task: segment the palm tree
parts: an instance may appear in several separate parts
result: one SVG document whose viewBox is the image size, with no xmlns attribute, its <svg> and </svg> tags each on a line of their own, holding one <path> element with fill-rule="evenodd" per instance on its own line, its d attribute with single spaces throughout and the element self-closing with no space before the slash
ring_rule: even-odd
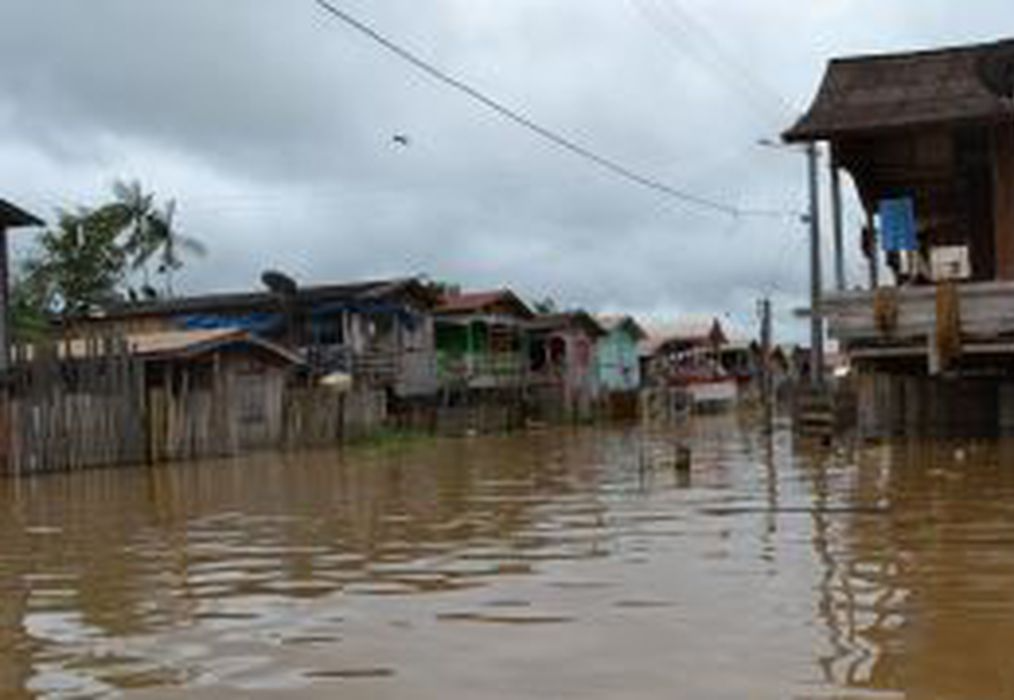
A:
<svg viewBox="0 0 1014 700">
<path fill-rule="evenodd" d="M 175 228 L 176 201 L 169 201 L 162 211 L 157 208 L 154 194 L 145 192 L 140 182 L 136 180 L 129 182 L 118 180 L 112 185 L 115 201 L 95 211 L 92 216 L 102 219 L 121 232 L 121 245 L 132 272 L 142 272 L 141 298 L 155 298 L 159 295 L 152 285 L 149 265 L 154 260 L 158 261 L 157 273 L 165 278 L 164 294 L 173 296 L 173 274 L 183 266 L 181 254 L 186 251 L 196 255 L 205 255 L 205 246 L 193 238 L 181 235 Z M 135 298 L 139 295 L 131 289 L 131 296 Z"/>
<path fill-rule="evenodd" d="M 141 270 L 143 275 L 142 291 L 151 290 L 148 264 L 155 251 L 152 228 L 152 220 L 155 213 L 155 198 L 153 194 L 145 192 L 140 182 L 136 180 L 130 182 L 118 180 L 112 186 L 114 201 L 101 207 L 90 214 L 90 218 L 101 223 L 101 225 L 117 231 L 119 242 L 128 262 L 131 272 Z"/>
<path fill-rule="evenodd" d="M 171 199 L 162 211 L 155 211 L 148 224 L 149 228 L 146 241 L 152 247 L 144 249 L 148 257 L 157 256 L 158 262 L 158 273 L 165 277 L 165 294 L 169 297 L 174 296 L 173 281 L 173 274 L 183 267 L 182 253 L 188 253 L 198 256 L 204 256 L 207 248 L 197 239 L 179 233 L 175 225 L 176 201 Z"/>
</svg>

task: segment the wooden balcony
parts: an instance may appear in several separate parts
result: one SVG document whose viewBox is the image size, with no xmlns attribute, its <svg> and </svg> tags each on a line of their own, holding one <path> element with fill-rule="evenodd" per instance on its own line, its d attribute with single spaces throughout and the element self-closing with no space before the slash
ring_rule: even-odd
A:
<svg viewBox="0 0 1014 700">
<path fill-rule="evenodd" d="M 938 342 L 938 287 L 931 285 L 882 289 L 878 291 L 857 291 L 827 295 L 821 307 L 821 312 L 828 324 L 830 335 L 841 343 L 843 349 L 851 360 L 926 359 L 933 365 L 935 349 Z M 955 287 L 957 298 L 956 328 L 959 332 L 962 357 L 1014 355 L 1014 282 L 980 282 L 959 284 Z"/>
<path fill-rule="evenodd" d="M 397 382 L 401 367 L 399 352 L 392 350 L 369 350 L 362 352 L 356 352 L 346 345 L 316 345 L 305 349 L 308 361 L 313 369 L 321 373 L 341 372 L 349 374 L 357 381 L 373 386 L 388 386 Z"/>
<path fill-rule="evenodd" d="M 438 357 L 438 372 L 441 383 L 453 383 L 466 384 L 472 388 L 491 388 L 521 385 L 525 379 L 525 367 L 524 356 L 520 353 L 478 353 L 461 355 L 446 353 L 441 353 Z"/>
</svg>

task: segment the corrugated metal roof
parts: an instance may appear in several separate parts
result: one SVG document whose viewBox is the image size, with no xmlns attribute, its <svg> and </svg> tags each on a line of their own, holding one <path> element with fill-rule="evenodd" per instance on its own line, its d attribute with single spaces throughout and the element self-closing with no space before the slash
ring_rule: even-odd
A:
<svg viewBox="0 0 1014 700">
<path fill-rule="evenodd" d="M 208 329 L 206 330 L 182 330 L 129 334 L 124 337 L 131 354 L 146 359 L 166 359 L 192 357 L 216 350 L 225 346 L 236 344 L 259 348 L 290 364 L 303 364 L 304 360 L 298 353 L 238 329 Z M 83 338 L 75 338 L 68 343 L 60 343 L 58 347 L 61 356 L 79 359 L 88 357 L 90 340 Z"/>
<path fill-rule="evenodd" d="M 578 311 L 539 315 L 527 325 L 531 331 L 550 331 L 577 326 L 582 327 L 590 336 L 598 336 L 605 335 L 606 331 L 588 312 Z"/>
<path fill-rule="evenodd" d="M 808 141 L 825 139 L 848 134 L 895 128 L 968 121 L 990 121 L 1010 117 L 1013 112 L 1010 102 L 999 97 L 988 87 L 983 76 L 985 64 L 1005 61 L 1014 49 L 1014 39 L 1000 42 L 917 52 L 837 59 L 830 63 L 817 96 L 808 112 L 783 137 L 789 141 Z"/>
<path fill-rule="evenodd" d="M 724 329 L 719 319 L 714 316 L 701 314 L 690 314 L 668 321 L 645 324 L 646 338 L 642 344 L 642 353 L 648 355 L 653 354 L 665 344 L 675 342 L 695 343 L 704 342 L 710 342 L 717 333 L 721 342 L 725 342 L 726 338 Z"/>
<path fill-rule="evenodd" d="M 122 304 L 112 308 L 105 314 L 104 318 L 116 318 L 223 312 L 227 310 L 254 311 L 278 306 L 279 298 L 275 293 L 265 291 L 192 296 L 148 302 Z M 383 300 L 406 294 L 416 294 L 423 297 L 428 295 L 420 281 L 414 278 L 398 278 L 387 280 L 377 280 L 339 284 L 306 286 L 298 288 L 295 295 L 295 303 L 306 304 L 323 303 L 342 300 L 353 301 Z"/>
<path fill-rule="evenodd" d="M 213 351 L 225 346 L 237 344 L 258 348 L 287 362 L 294 364 L 303 364 L 303 358 L 295 352 L 245 331 L 233 329 L 204 329 L 200 330 L 179 330 L 127 335 L 127 342 L 133 353 L 142 357 L 159 358 L 167 358 L 198 355 Z"/>
<path fill-rule="evenodd" d="M 434 312 L 438 314 L 458 314 L 481 313 L 498 304 L 506 304 L 515 308 L 519 317 L 530 318 L 535 315 L 531 310 L 515 293 L 508 289 L 500 289 L 452 294 L 444 296 Z"/>
</svg>

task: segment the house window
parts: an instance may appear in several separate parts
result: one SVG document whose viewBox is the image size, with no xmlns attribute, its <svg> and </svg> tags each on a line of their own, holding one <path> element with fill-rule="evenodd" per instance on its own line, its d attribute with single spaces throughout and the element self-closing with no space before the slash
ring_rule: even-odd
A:
<svg viewBox="0 0 1014 700">
<path fill-rule="evenodd" d="M 545 369 L 547 362 L 547 356 L 545 342 L 541 339 L 535 339 L 529 347 L 529 366 L 531 371 L 536 372 L 540 372 Z"/>
<path fill-rule="evenodd" d="M 561 367 L 566 364 L 567 348 L 566 341 L 562 338 L 558 337 L 554 337 L 550 340 L 549 347 L 550 360 L 553 366 Z"/>
<path fill-rule="evenodd" d="M 343 318 L 341 314 L 316 318 L 314 322 L 314 343 L 322 345 L 339 345 L 343 343 L 343 326 L 342 322 Z"/>
</svg>

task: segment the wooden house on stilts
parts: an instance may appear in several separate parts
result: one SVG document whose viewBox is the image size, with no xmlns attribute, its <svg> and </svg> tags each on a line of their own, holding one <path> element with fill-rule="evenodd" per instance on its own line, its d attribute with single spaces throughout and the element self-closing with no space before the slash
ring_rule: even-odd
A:
<svg viewBox="0 0 1014 700">
<path fill-rule="evenodd" d="M 908 53 L 832 60 L 811 109 L 783 136 L 789 143 L 829 144 L 836 239 L 840 242 L 844 227 L 840 172 L 847 172 L 853 179 L 866 220 L 863 228 L 852 233 L 869 261 L 869 285 L 849 291 L 840 273 L 834 293 L 826 294 L 814 310 L 825 319 L 857 374 L 860 426 L 864 433 L 991 433 L 1014 426 L 1014 219 L 1014 41 Z M 843 270 L 841 247 L 837 247 L 836 269 Z"/>
</svg>

